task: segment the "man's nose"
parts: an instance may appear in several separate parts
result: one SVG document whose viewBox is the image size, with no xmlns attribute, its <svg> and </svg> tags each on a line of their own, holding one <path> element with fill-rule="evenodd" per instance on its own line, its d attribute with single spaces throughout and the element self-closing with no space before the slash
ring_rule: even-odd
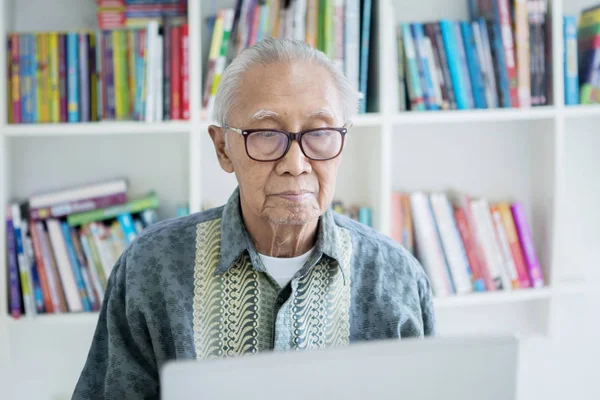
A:
<svg viewBox="0 0 600 400">
<path fill-rule="evenodd" d="M 278 172 L 279 174 L 283 174 L 288 173 L 294 176 L 302 175 L 300 174 L 304 173 L 311 173 L 311 166 L 310 161 L 303 153 L 301 149 L 300 144 L 296 141 L 292 141 L 290 148 L 284 158 L 280 160 L 277 166 Z"/>
</svg>

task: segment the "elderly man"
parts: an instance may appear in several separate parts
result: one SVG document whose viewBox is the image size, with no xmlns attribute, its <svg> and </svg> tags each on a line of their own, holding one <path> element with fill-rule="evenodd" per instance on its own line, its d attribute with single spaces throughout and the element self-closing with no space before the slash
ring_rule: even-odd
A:
<svg viewBox="0 0 600 400">
<path fill-rule="evenodd" d="M 300 42 L 270 38 L 242 52 L 223 73 L 215 105 L 215 119 L 220 125 L 208 128 L 222 169 L 235 174 L 239 185 L 224 207 L 157 224 L 138 237 L 120 258 L 111 275 L 90 352 L 74 394 L 74 399 L 155 399 L 159 392 L 159 369 L 167 360 L 189 358 L 206 359 L 272 350 L 298 350 L 344 345 L 355 341 L 391 338 L 418 337 L 433 334 L 435 325 L 430 286 L 423 269 L 409 253 L 387 237 L 330 210 L 338 169 L 351 118 L 357 107 L 358 95 L 344 76 L 325 55 Z"/>
</svg>

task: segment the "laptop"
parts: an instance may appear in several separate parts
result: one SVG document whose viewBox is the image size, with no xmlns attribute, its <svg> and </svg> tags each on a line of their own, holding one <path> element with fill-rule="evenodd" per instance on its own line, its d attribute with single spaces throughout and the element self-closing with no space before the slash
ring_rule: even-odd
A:
<svg viewBox="0 0 600 400">
<path fill-rule="evenodd" d="M 224 400 L 255 399 L 267 400 L 376 399 L 406 399 L 515 400 L 517 393 L 518 340 L 514 337 L 494 338 L 436 338 L 363 342 L 342 347 L 306 351 L 260 353 L 232 358 L 204 361 L 191 360 L 167 362 L 161 370 L 161 399 L 166 400 L 201 399 Z"/>
</svg>

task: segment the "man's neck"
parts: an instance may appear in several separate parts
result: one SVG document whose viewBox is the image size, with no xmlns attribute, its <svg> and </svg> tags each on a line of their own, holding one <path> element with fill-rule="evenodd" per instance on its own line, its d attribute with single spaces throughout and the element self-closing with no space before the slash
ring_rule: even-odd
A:
<svg viewBox="0 0 600 400">
<path fill-rule="evenodd" d="M 301 225 L 279 224 L 274 224 L 255 214 L 248 212 L 244 212 L 244 208 L 242 204 L 241 208 L 242 218 L 250 237 L 259 253 L 268 256 L 286 258 L 299 256 L 307 252 L 315 245 L 317 236 L 318 219 L 313 222 Z"/>
</svg>

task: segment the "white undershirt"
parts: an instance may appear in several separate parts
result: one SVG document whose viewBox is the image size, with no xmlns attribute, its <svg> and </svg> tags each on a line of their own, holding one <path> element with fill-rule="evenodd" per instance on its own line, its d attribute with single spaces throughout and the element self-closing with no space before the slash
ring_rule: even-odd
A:
<svg viewBox="0 0 600 400">
<path fill-rule="evenodd" d="M 280 258 L 267 256 L 259 253 L 259 255 L 269 275 L 283 288 L 288 284 L 296 272 L 297 272 L 301 269 L 312 254 L 314 250 L 314 247 L 306 253 L 296 257 L 288 258 Z"/>
</svg>

